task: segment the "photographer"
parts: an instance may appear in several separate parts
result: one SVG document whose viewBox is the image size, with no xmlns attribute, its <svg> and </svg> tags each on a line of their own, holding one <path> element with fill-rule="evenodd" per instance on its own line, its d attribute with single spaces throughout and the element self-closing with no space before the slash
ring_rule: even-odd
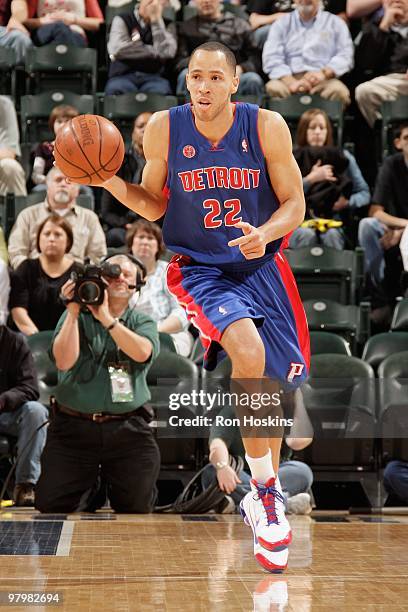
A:
<svg viewBox="0 0 408 612">
<path fill-rule="evenodd" d="M 52 347 L 52 354 L 58 369 L 59 382 L 56 394 L 57 405 L 42 458 L 42 474 L 36 489 L 36 507 L 42 512 L 70 512 L 86 510 L 100 471 L 107 484 L 111 506 L 117 512 L 142 513 L 151 512 L 155 499 L 155 486 L 160 466 L 159 450 L 146 420 L 147 412 L 143 405 L 150 397 L 145 374 L 160 349 L 156 324 L 148 317 L 129 308 L 130 297 L 143 285 L 144 270 L 129 255 L 117 255 L 109 258 L 109 264 L 120 264 L 120 274 L 103 275 L 107 285 L 101 305 L 87 305 L 88 313 L 78 301 L 78 282 L 84 287 L 85 278 L 75 282 L 70 280 L 62 288 L 62 296 L 68 303 L 55 331 Z"/>
</svg>

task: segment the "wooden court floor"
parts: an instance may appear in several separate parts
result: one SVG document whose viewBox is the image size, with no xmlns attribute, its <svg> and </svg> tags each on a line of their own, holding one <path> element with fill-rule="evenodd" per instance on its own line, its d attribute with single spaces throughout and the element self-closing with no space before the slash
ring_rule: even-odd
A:
<svg viewBox="0 0 408 612">
<path fill-rule="evenodd" d="M 284 574 L 274 576 L 264 572 L 253 559 L 251 532 L 236 515 L 225 516 L 183 517 L 174 515 L 128 516 L 101 512 L 94 515 L 39 515 L 29 509 L 0 512 L 0 589 L 2 602 L 7 593 L 60 593 L 64 601 L 56 605 L 0 605 L 0 610 L 66 610 L 70 612 L 132 611 L 139 612 L 173 611 L 182 612 L 263 612 L 288 611 L 299 612 L 340 610 L 345 612 L 362 610 L 388 612 L 408 610 L 408 518 L 398 516 L 374 517 L 317 514 L 310 517 L 290 517 L 293 535 L 288 571 Z"/>
</svg>

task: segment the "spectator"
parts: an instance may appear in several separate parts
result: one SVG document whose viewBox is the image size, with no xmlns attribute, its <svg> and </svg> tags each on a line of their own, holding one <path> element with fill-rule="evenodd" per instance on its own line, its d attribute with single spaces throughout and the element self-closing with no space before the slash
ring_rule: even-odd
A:
<svg viewBox="0 0 408 612">
<path fill-rule="evenodd" d="M 54 162 L 54 141 L 50 142 L 46 141 L 38 145 L 34 153 L 34 157 L 33 168 L 31 176 L 31 180 L 35 185 L 33 191 L 39 191 L 46 190 L 46 176 L 53 166 Z M 53 108 L 49 117 L 49 128 L 56 136 L 59 130 L 71 119 L 79 115 L 79 111 L 74 107 L 69 105 L 58 105 Z M 87 185 L 80 185 L 80 194 L 88 195 L 94 204 L 94 195 L 91 187 Z"/>
<path fill-rule="evenodd" d="M 28 207 L 21 211 L 16 220 L 9 237 L 9 257 L 12 268 L 17 268 L 25 259 L 38 257 L 37 242 L 37 235 L 38 227 L 52 212 L 58 214 L 70 223 L 73 231 L 74 241 L 69 257 L 77 261 L 83 262 L 85 258 L 89 258 L 93 261 L 97 261 L 106 254 L 106 244 L 105 237 L 97 216 L 93 211 L 77 205 L 76 201 L 79 191 L 79 186 L 72 183 L 67 183 L 65 177 L 58 168 L 53 167 L 47 176 L 47 196 L 44 202 Z"/>
<path fill-rule="evenodd" d="M 158 354 L 159 343 L 156 325 L 150 318 L 129 308 L 129 301 L 142 271 L 125 254 L 111 257 L 109 262 L 120 264 L 122 274 L 116 279 L 108 279 L 103 305 L 87 307 L 90 312 L 81 311 L 79 304 L 70 301 L 55 331 L 52 349 L 52 354 L 58 369 L 57 405 L 42 458 L 42 472 L 36 494 L 36 507 L 42 512 L 74 512 L 88 508 L 100 468 L 102 479 L 106 479 L 111 507 L 117 512 L 144 513 L 152 511 L 155 499 L 155 486 L 160 466 L 159 450 L 151 429 L 146 422 L 147 410 L 142 405 L 151 398 L 146 381 L 147 370 Z M 72 299 L 74 282 L 68 281 L 61 290 L 65 298 Z"/>
<path fill-rule="evenodd" d="M 350 208 L 358 208 L 368 205 L 370 201 L 370 192 L 354 157 L 349 151 L 335 147 L 333 143 L 332 128 L 329 118 L 325 112 L 319 109 L 310 109 L 301 116 L 297 130 L 295 156 L 303 176 L 303 184 L 306 202 L 309 214 L 313 211 L 315 216 L 323 216 L 327 218 L 340 218 L 340 212 Z M 294 231 L 290 239 L 289 246 L 295 248 L 316 244 L 318 238 L 314 229 L 300 227 Z M 319 235 L 324 245 L 342 250 L 344 247 L 344 238 L 342 230 L 332 228 Z M 336 172 L 338 167 L 342 172 Z"/>
<path fill-rule="evenodd" d="M 249 22 L 254 32 L 254 38 L 258 47 L 262 49 L 268 35 L 270 27 L 272 24 L 286 13 L 292 11 L 292 0 L 250 0 L 247 5 L 247 10 L 249 13 Z"/>
<path fill-rule="evenodd" d="M 296 9 L 278 20 L 270 30 L 263 49 L 263 69 L 270 79 L 266 86 L 266 91 L 271 97 L 284 98 L 296 93 L 318 94 L 327 99 L 339 100 L 345 105 L 350 104 L 350 91 L 338 78 L 351 70 L 353 63 L 353 45 L 348 28 L 341 18 L 322 10 L 320 0 L 295 0 Z"/>
<path fill-rule="evenodd" d="M 128 229 L 127 240 L 128 250 L 143 262 L 147 270 L 146 284 L 140 296 L 131 297 L 130 303 L 135 309 L 148 315 L 157 323 L 158 331 L 167 333 L 172 336 L 177 352 L 186 357 L 190 354 L 193 342 L 191 334 L 187 331 L 188 321 L 185 313 L 167 287 L 166 275 L 167 261 L 161 261 L 160 257 L 165 251 L 161 229 L 157 224 L 140 218 Z"/>
<path fill-rule="evenodd" d="M 133 13 L 126 13 L 114 17 L 108 41 L 108 51 L 111 62 L 109 69 L 109 79 L 106 85 L 105 94 L 110 95 L 139 91 L 149 93 L 172 94 L 170 83 L 164 76 L 165 63 L 174 57 L 177 49 L 177 43 L 175 38 L 166 27 L 162 17 L 163 7 L 163 0 L 142 0 L 136 5 Z"/>
<path fill-rule="evenodd" d="M 44 330 L 53 330 L 62 314 L 65 310 L 59 298 L 60 289 L 69 278 L 74 265 L 71 258 L 67 256 L 73 244 L 73 235 L 71 227 L 64 218 L 56 214 L 52 214 L 41 223 L 37 231 L 37 249 L 39 256 L 32 259 L 25 259 L 11 276 L 11 289 L 9 306 L 13 320 L 19 331 L 28 336 Z"/>
<path fill-rule="evenodd" d="M 0 196 L 4 196 L 8 193 L 12 193 L 18 196 L 27 195 L 26 186 L 26 182 L 24 170 L 16 158 L 21 155 L 17 117 L 14 104 L 10 98 L 0 95 Z"/>
<path fill-rule="evenodd" d="M 382 10 L 382 0 L 347 0 L 346 6 L 346 10 L 347 16 L 351 19 L 356 19 L 373 15 L 375 13 Z"/>
<path fill-rule="evenodd" d="M 242 470 L 238 476 L 229 465 L 229 454 L 245 458 L 245 453 L 238 426 L 213 425 L 210 432 L 209 443 L 210 454 L 209 458 L 210 462 L 202 476 L 203 488 L 208 488 L 216 477 L 220 489 L 226 493 L 226 498 L 218 509 L 220 513 L 234 512 L 234 507 L 238 508 L 241 500 L 250 490 L 250 476 L 248 468 Z M 312 443 L 312 438 L 293 438 L 287 437 L 283 444 L 278 475 L 282 488 L 285 500 L 286 512 L 297 514 L 309 514 L 312 509 L 310 492 L 313 480 L 313 474 L 309 466 L 304 463 L 291 459 L 292 450 L 300 450 Z M 235 417 L 233 406 L 226 406 L 218 413 L 226 419 L 231 419 Z"/>
<path fill-rule="evenodd" d="M 0 433 L 17 437 L 17 448 L 16 483 L 13 496 L 16 506 L 34 506 L 34 489 L 40 474 L 40 458 L 45 443 L 46 431 L 44 426 L 35 434 L 36 430 L 48 419 L 48 411 L 42 404 L 37 401 L 39 395 L 36 375 L 32 356 L 25 339 L 21 334 L 13 332 L 3 325 L 0 330 Z"/>
<path fill-rule="evenodd" d="M 373 72 L 378 76 L 357 86 L 355 93 L 357 103 L 362 114 L 368 123 L 372 127 L 377 119 L 381 118 L 380 110 L 381 104 L 385 101 L 392 101 L 403 95 L 408 96 L 408 0 L 384 0 L 384 14 L 379 21 L 369 21 L 364 24 L 362 37 L 356 49 L 356 67 Z"/>
<path fill-rule="evenodd" d="M 394 460 L 388 463 L 385 468 L 383 477 L 384 479 L 384 486 L 391 498 L 393 505 L 408 505 L 408 464 L 406 461 Z"/>
<path fill-rule="evenodd" d="M 404 230 L 408 225 L 408 121 L 399 127 L 397 131 L 397 137 L 394 141 L 395 147 L 401 151 L 385 159 L 379 171 L 376 183 L 368 218 L 362 219 L 359 224 L 359 242 L 365 251 L 365 267 L 373 287 L 378 289 L 384 278 L 385 266 L 384 251 L 399 244 Z"/>
<path fill-rule="evenodd" d="M 8 306 L 10 287 L 10 282 L 9 275 L 6 263 L 0 258 L 0 326 L 5 325 L 7 320 L 8 314 Z"/>
<path fill-rule="evenodd" d="M 3 0 L 0 4 L 0 47 L 12 48 L 15 51 L 17 63 L 21 65 L 24 61 L 26 53 L 31 49 L 32 45 L 29 32 L 22 23 L 27 17 L 26 3 L 19 0 Z"/>
<path fill-rule="evenodd" d="M 62 3 L 58 0 L 48 0 L 44 2 L 40 0 L 20 0 L 27 4 L 28 17 L 23 24 L 29 29 L 33 30 L 32 37 L 35 46 L 41 46 L 49 44 L 64 44 L 79 47 L 86 47 L 88 43 L 86 32 L 97 32 L 104 19 L 98 0 L 68 0 Z"/>
<path fill-rule="evenodd" d="M 177 95 L 187 95 L 186 78 L 187 68 L 192 51 L 201 44 L 210 41 L 215 41 L 223 43 L 231 49 L 237 58 L 237 74 L 240 78 L 238 93 L 244 95 L 262 95 L 264 91 L 264 82 L 259 73 L 261 69 L 260 56 L 250 25 L 245 19 L 241 18 L 230 12 L 222 12 L 222 5 L 221 0 L 195 0 L 198 14 L 185 21 L 172 25 L 173 31 L 177 32 L 178 46 L 175 64 L 175 69 L 177 76 Z"/>
<path fill-rule="evenodd" d="M 108 227 L 106 238 L 108 247 L 120 247 L 124 245 L 126 241 L 126 231 L 130 226 L 132 222 L 138 218 L 138 215 L 125 207 L 112 196 L 107 190 L 103 190 L 101 202 L 101 218 Z M 132 144 L 128 151 L 126 152 L 122 166 L 117 174 L 126 181 L 137 184 L 141 182 L 142 171 L 145 165 L 145 159 L 143 149 L 143 137 L 145 128 L 152 114 L 149 112 L 143 112 L 136 117 L 132 133 Z"/>
</svg>

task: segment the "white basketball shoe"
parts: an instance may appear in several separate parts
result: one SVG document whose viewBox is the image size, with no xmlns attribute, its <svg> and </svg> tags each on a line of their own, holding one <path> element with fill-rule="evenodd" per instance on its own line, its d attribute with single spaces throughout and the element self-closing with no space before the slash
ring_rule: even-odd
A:
<svg viewBox="0 0 408 612">
<path fill-rule="evenodd" d="M 254 546 L 259 545 L 268 551 L 276 552 L 283 551 L 291 543 L 292 537 L 290 525 L 285 516 L 284 498 L 280 486 L 279 480 L 275 477 L 270 479 L 264 484 L 259 484 L 253 478 L 251 481 L 251 491 L 240 501 L 240 510 L 246 524 L 251 527 L 254 535 Z"/>
</svg>

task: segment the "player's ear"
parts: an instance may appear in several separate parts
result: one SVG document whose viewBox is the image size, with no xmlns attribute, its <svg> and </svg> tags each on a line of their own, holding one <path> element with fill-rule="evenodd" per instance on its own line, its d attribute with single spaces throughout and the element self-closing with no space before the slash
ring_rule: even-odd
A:
<svg viewBox="0 0 408 612">
<path fill-rule="evenodd" d="M 188 71 L 187 71 L 185 76 L 186 86 L 188 91 L 190 91 L 189 88 L 189 78 Z"/>
<path fill-rule="evenodd" d="M 232 86 L 232 88 L 231 93 L 234 94 L 237 92 L 239 85 L 239 75 L 238 77 L 237 75 L 233 77 Z"/>
</svg>

